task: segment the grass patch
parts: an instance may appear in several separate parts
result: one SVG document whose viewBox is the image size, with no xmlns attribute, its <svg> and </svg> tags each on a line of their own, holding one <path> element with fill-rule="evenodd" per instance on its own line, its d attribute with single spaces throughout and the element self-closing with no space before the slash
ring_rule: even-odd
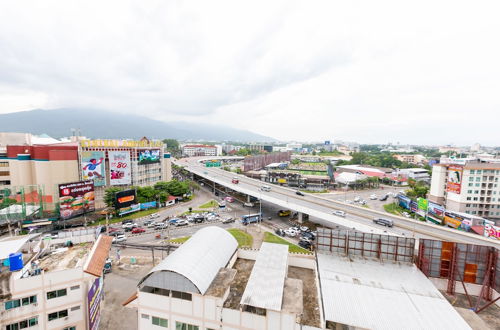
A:
<svg viewBox="0 0 500 330">
<path fill-rule="evenodd" d="M 296 253 L 302 253 L 311 254 L 311 251 L 307 250 L 289 242 L 288 241 L 269 232 L 265 232 L 264 237 L 264 242 L 274 243 L 288 245 L 289 247 L 289 252 Z"/>
<path fill-rule="evenodd" d="M 171 239 L 170 238 L 169 242 L 174 243 L 179 243 L 181 244 L 187 241 L 191 236 L 184 236 L 186 237 L 182 237 Z"/>
<path fill-rule="evenodd" d="M 152 209 L 145 210 L 136 212 L 123 217 L 114 217 L 110 219 L 109 220 L 109 224 L 118 223 L 124 221 L 124 220 L 141 218 L 142 217 L 159 212 L 161 210 L 156 208 L 152 208 Z M 106 225 L 106 220 L 105 218 L 93 223 L 91 224 L 93 225 Z"/>
<path fill-rule="evenodd" d="M 215 201 L 215 200 L 211 200 L 199 206 L 199 208 L 213 208 L 218 206 L 218 202 Z"/>
<path fill-rule="evenodd" d="M 361 206 L 365 208 L 370 208 L 369 205 L 365 204 Z"/>
<path fill-rule="evenodd" d="M 401 215 L 402 213 L 403 212 L 408 211 L 397 204 L 393 202 L 393 203 L 386 204 L 383 206 L 385 211 L 389 213 L 397 215 Z"/>
<path fill-rule="evenodd" d="M 228 231 L 238 242 L 238 247 L 252 247 L 253 239 L 253 237 L 249 234 L 241 230 L 232 228 L 234 229 L 228 229 Z"/>
</svg>

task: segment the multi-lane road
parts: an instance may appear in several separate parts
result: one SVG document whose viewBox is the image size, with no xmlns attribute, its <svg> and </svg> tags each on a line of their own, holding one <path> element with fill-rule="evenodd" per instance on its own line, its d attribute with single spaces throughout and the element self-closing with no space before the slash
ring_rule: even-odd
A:
<svg viewBox="0 0 500 330">
<path fill-rule="evenodd" d="M 265 184 L 261 181 L 249 178 L 243 175 L 239 175 L 217 168 L 205 167 L 201 160 L 219 158 L 230 159 L 230 157 L 198 157 L 175 160 L 176 164 L 183 167 L 190 172 L 209 181 L 241 193 L 252 196 L 266 202 L 274 204 L 280 207 L 304 213 L 328 223 L 365 232 L 398 234 L 412 233 L 416 237 L 423 237 L 464 243 L 488 245 L 499 247 L 500 242 L 477 235 L 398 216 L 324 198 L 318 194 L 306 194 L 300 196 L 292 189 L 271 184 L 271 191 L 264 191 L 260 188 Z M 378 225 L 373 222 L 374 217 L 382 217 L 392 219 L 394 223 L 394 227 L 390 229 Z M 343 210 L 349 215 L 345 218 L 331 214 L 335 210 Z M 239 184 L 231 183 L 234 177 L 238 178 Z"/>
</svg>

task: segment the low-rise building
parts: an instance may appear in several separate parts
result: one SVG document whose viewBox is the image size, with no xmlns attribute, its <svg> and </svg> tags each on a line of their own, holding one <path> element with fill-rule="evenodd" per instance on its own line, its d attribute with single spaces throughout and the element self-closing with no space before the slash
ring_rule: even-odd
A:
<svg viewBox="0 0 500 330">
<path fill-rule="evenodd" d="M 0 327 L 7 330 L 30 329 L 69 329 L 73 330 L 82 329 L 98 329 L 100 318 L 103 290 L 103 269 L 111 244 L 111 237 L 101 235 L 93 245 L 92 242 L 67 247 L 53 248 L 54 244 L 49 240 L 44 240 L 31 236 L 12 238 L 0 241 L 0 260 L 9 258 L 9 253 L 21 251 L 24 264 L 12 271 L 5 267 L 0 274 Z"/>
<path fill-rule="evenodd" d="M 187 144 L 189 145 L 184 145 L 181 147 L 182 151 L 182 154 L 189 157 L 200 156 L 219 156 L 218 149 L 216 146 L 212 145 L 203 145 L 197 144 L 199 145 Z"/>
<path fill-rule="evenodd" d="M 430 178 L 429 171 L 423 168 L 408 168 L 406 169 L 400 169 L 396 172 L 397 176 L 401 175 L 406 178 L 408 179 L 412 179 L 416 181 L 422 181 L 428 183 L 430 183 Z"/>
<path fill-rule="evenodd" d="M 425 156 L 418 154 L 397 154 L 393 155 L 393 157 L 398 160 L 402 162 L 410 163 L 411 164 L 420 165 L 426 163 L 427 160 Z"/>
</svg>

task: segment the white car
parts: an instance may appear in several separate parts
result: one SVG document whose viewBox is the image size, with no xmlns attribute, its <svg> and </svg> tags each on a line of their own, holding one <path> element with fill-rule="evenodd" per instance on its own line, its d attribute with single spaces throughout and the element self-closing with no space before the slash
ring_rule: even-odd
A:
<svg viewBox="0 0 500 330">
<path fill-rule="evenodd" d="M 152 219 L 161 217 L 160 216 L 160 214 L 158 213 L 153 213 L 155 214 L 151 214 L 149 218 Z"/>
<path fill-rule="evenodd" d="M 151 222 L 146 225 L 148 228 L 155 227 L 156 224 L 158 224 L 154 221 Z"/>
<path fill-rule="evenodd" d="M 373 195 L 370 195 L 370 199 L 373 200 L 379 199 L 377 198 L 379 197 L 375 194 L 371 194 Z"/>
<path fill-rule="evenodd" d="M 121 242 L 126 241 L 126 236 L 124 235 L 117 235 L 119 236 L 115 236 L 112 241 L 113 242 L 118 243 L 116 242 Z"/>
<path fill-rule="evenodd" d="M 354 202 L 359 202 L 361 198 L 358 196 L 357 195 L 354 199 Z"/>
<path fill-rule="evenodd" d="M 309 228 L 305 226 L 301 226 L 300 229 L 302 232 L 306 232 L 309 231 Z"/>
<path fill-rule="evenodd" d="M 293 237 L 297 236 L 297 232 L 294 230 L 288 229 L 284 231 L 287 236 Z"/>
<path fill-rule="evenodd" d="M 334 212 L 333 210 L 333 214 L 338 216 L 345 217 L 346 215 L 347 214 L 343 211 L 339 210 L 335 210 Z"/>
<path fill-rule="evenodd" d="M 123 224 L 122 227 L 124 229 L 131 229 L 139 226 L 135 223 L 125 223 L 127 224 Z"/>
</svg>

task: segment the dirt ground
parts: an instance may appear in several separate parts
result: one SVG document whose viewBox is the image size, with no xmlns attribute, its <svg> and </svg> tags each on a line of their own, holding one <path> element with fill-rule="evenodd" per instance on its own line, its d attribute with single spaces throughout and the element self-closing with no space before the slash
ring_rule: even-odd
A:
<svg viewBox="0 0 500 330">
<path fill-rule="evenodd" d="M 304 314 L 302 318 L 302 324 L 316 327 L 320 327 L 320 312 L 319 308 L 316 284 L 314 270 L 290 266 L 288 269 L 288 277 L 302 280 L 303 284 L 303 300 Z"/>
<path fill-rule="evenodd" d="M 227 299 L 224 303 L 224 308 L 238 309 L 240 302 L 242 296 L 249 278 L 255 262 L 252 260 L 241 259 L 237 259 L 237 260 L 232 268 L 237 270 L 236 275 L 233 280 L 230 284 L 230 292 Z"/>
<path fill-rule="evenodd" d="M 250 234 L 253 238 L 253 242 L 252 247 L 254 249 L 260 249 L 261 246 L 263 241 L 264 235 L 265 230 L 263 229 L 258 226 L 253 225 L 249 225 L 245 227 L 245 231 Z"/>
<path fill-rule="evenodd" d="M 130 265 L 130 258 L 122 258 L 122 265 L 113 265 L 112 272 L 105 275 L 104 282 L 104 303 L 101 318 L 100 329 L 106 329 L 113 330 L 117 329 L 124 330 L 134 330 L 138 328 L 137 323 L 137 309 L 123 307 L 122 303 L 132 295 L 135 291 L 139 281 L 152 267 L 151 258 L 147 258 L 138 256 L 136 265 Z"/>
<path fill-rule="evenodd" d="M 473 329 L 478 329 L 485 330 L 484 325 L 481 321 L 475 321 L 473 315 L 463 310 L 470 310 L 471 308 L 468 301 L 467 296 L 463 294 L 457 294 L 454 296 L 447 295 L 446 292 L 441 292 L 448 300 L 457 310 L 469 324 Z M 495 330 L 500 330 L 500 307 L 495 304 L 493 304 L 478 314 L 473 313 L 478 316 L 490 329 Z M 475 306 L 477 297 L 471 297 L 472 304 Z M 481 305 L 483 305 L 487 302 L 482 301 Z"/>
</svg>

